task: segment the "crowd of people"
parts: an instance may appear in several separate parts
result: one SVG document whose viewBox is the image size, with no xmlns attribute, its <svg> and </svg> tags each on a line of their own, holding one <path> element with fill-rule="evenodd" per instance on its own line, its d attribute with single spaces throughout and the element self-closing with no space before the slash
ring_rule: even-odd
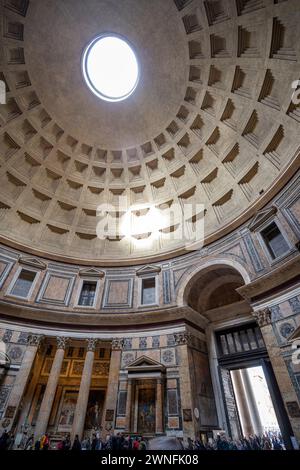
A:
<svg viewBox="0 0 300 470">
<path fill-rule="evenodd" d="M 40 439 L 34 440 L 34 433 L 24 437 L 18 445 L 14 447 L 14 438 L 10 432 L 4 431 L 0 439 L 0 450 L 12 450 L 13 448 L 21 450 L 27 450 L 44 451 L 54 449 L 64 451 L 102 450 L 108 450 L 114 452 L 132 450 L 146 450 L 147 446 L 146 441 L 143 437 L 124 435 L 120 433 L 116 434 L 111 433 L 104 439 L 100 438 L 100 433 L 94 433 L 91 438 L 86 436 L 81 442 L 78 435 L 76 435 L 72 443 L 69 434 L 67 434 L 59 441 L 54 445 L 52 445 L 48 433 L 44 434 Z"/>
<path fill-rule="evenodd" d="M 99 433 L 94 433 L 92 438 L 86 437 L 81 441 L 79 439 L 78 434 L 75 438 L 72 445 L 71 444 L 69 436 L 67 436 L 60 441 L 57 445 L 57 449 L 60 450 L 108 450 L 114 452 L 120 451 L 137 450 L 146 450 L 147 446 L 144 437 L 132 437 L 128 435 L 124 435 L 120 433 L 107 435 L 105 439 L 101 439 Z"/>
<path fill-rule="evenodd" d="M 249 450 L 283 450 L 285 449 L 282 437 L 279 433 L 266 433 L 260 436 L 250 436 L 239 439 L 232 439 L 228 438 L 225 434 L 219 435 L 214 439 L 210 439 L 208 442 L 204 443 L 199 439 L 192 441 L 189 437 L 188 439 L 187 450 Z"/>
<path fill-rule="evenodd" d="M 29 450 L 44 451 L 52 449 L 63 451 L 82 451 L 87 450 L 97 451 L 106 450 L 114 452 L 134 450 L 135 451 L 144 450 L 153 448 L 150 440 L 149 443 L 141 436 L 135 436 L 125 435 L 121 433 L 113 434 L 108 434 L 105 439 L 101 438 L 100 433 L 95 433 L 90 437 L 84 437 L 82 442 L 77 434 L 72 443 L 68 433 L 52 447 L 49 436 L 47 433 L 39 439 L 35 441 L 33 433 L 25 437 L 17 447 L 19 450 Z M 179 449 L 191 451 L 236 450 L 285 450 L 284 444 L 280 433 L 265 433 L 260 436 L 250 436 L 239 439 L 231 439 L 224 434 L 220 434 L 215 438 L 210 438 L 206 443 L 199 439 L 193 440 L 189 437 L 185 445 L 181 439 L 173 438 L 166 441 L 162 436 L 159 449 L 163 450 L 165 445 L 165 450 Z M 0 450 L 10 450 L 14 448 L 14 440 L 11 433 L 4 431 L 0 439 Z"/>
</svg>

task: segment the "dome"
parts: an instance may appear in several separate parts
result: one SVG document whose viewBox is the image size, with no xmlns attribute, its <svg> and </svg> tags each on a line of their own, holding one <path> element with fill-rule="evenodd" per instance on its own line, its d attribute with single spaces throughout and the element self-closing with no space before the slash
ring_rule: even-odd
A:
<svg viewBox="0 0 300 470">
<path fill-rule="evenodd" d="M 284 2 L 264 7 L 264 1 L 248 2 L 205 1 L 187 0 L 110 0 L 85 0 L 84 10 L 80 0 L 53 0 L 49 2 L 32 2 L 27 11 L 25 2 L 8 2 L 4 12 L 4 40 L 1 46 L 2 78 L 7 85 L 7 103 L 0 108 L 0 152 L 1 164 L 0 187 L 1 241 L 29 252 L 72 262 L 103 265 L 135 264 L 148 260 L 164 259 L 193 249 L 218 239 L 246 221 L 281 189 L 296 170 L 299 145 L 299 106 L 293 96 L 292 82 L 299 74 L 299 27 L 299 11 L 294 11 Z M 96 38 L 103 35 L 120 36 L 132 46 L 139 64 L 139 81 L 127 98 L 116 102 L 101 100 L 87 87 L 82 70 L 82 59 L 87 46 Z"/>
</svg>

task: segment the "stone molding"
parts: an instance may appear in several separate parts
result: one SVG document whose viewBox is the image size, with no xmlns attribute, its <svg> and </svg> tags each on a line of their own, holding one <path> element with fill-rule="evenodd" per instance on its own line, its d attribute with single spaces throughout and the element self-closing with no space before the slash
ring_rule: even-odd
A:
<svg viewBox="0 0 300 470">
<path fill-rule="evenodd" d="M 79 272 L 79 276 L 81 277 L 100 278 L 104 278 L 105 276 L 105 272 L 96 268 L 84 268 L 86 269 L 81 269 Z"/>
<path fill-rule="evenodd" d="M 69 338 L 65 337 L 58 337 L 56 338 L 57 344 L 57 349 L 66 349 L 67 345 L 69 341 Z"/>
<path fill-rule="evenodd" d="M 112 341 L 112 350 L 122 350 L 123 348 L 124 343 L 124 339 L 122 338 L 113 338 Z"/>
<path fill-rule="evenodd" d="M 98 342 L 98 339 L 94 338 L 88 338 L 87 340 L 86 338 L 87 344 L 87 351 L 90 351 L 95 352 L 96 347 Z"/>
<path fill-rule="evenodd" d="M 268 307 L 261 310 L 252 313 L 257 322 L 260 328 L 261 328 L 270 324 L 271 324 L 271 311 Z"/>
<path fill-rule="evenodd" d="M 190 344 L 192 339 L 192 335 L 189 333 L 185 332 L 181 332 L 179 333 L 175 333 L 174 336 L 175 344 L 178 345 L 188 345 Z"/>
<path fill-rule="evenodd" d="M 28 336 L 27 341 L 28 346 L 32 346 L 39 347 L 44 338 L 44 335 L 42 335 L 30 333 Z"/>
<path fill-rule="evenodd" d="M 161 270 L 161 266 L 153 265 L 148 265 L 144 266 L 136 271 L 136 275 L 140 277 L 141 276 L 151 274 L 158 274 Z"/>
<path fill-rule="evenodd" d="M 274 217 L 274 216 L 277 212 L 277 207 L 273 205 L 273 206 L 262 209 L 257 212 L 253 218 L 249 226 L 250 231 L 255 231 L 259 229 L 263 224 Z"/>
<path fill-rule="evenodd" d="M 47 265 L 39 259 L 37 258 L 24 256 L 20 256 L 18 261 L 19 261 L 20 264 L 28 266 L 41 270 L 45 270 L 47 267 Z"/>
</svg>

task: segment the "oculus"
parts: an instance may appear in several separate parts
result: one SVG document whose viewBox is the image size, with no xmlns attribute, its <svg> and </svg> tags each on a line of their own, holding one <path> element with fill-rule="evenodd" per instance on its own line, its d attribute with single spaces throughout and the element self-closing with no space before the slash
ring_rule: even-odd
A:
<svg viewBox="0 0 300 470">
<path fill-rule="evenodd" d="M 113 34 L 99 35 L 89 43 L 84 52 L 82 60 L 82 70 L 85 81 L 90 90 L 100 99 L 111 102 L 118 102 L 126 99 L 133 93 L 137 86 L 139 79 L 139 68 L 137 59 L 134 50 L 127 40 L 118 35 Z"/>
</svg>

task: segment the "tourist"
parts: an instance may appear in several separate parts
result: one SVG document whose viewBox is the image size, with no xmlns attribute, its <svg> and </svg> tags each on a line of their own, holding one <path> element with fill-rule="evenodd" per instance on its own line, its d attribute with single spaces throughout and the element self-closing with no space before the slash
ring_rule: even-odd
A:
<svg viewBox="0 0 300 470">
<path fill-rule="evenodd" d="M 147 447 L 146 448 L 146 443 L 143 436 L 142 438 L 141 436 L 141 439 L 139 445 L 139 450 L 144 451 L 145 451 Z"/>
<path fill-rule="evenodd" d="M 187 450 L 193 450 L 194 448 L 194 444 L 191 438 L 189 436 L 187 439 L 188 443 L 186 449 Z"/>
<path fill-rule="evenodd" d="M 283 450 L 282 446 L 278 439 L 276 437 L 272 439 L 273 449 L 275 450 Z"/>
<path fill-rule="evenodd" d="M 226 436 L 222 436 L 222 438 L 219 434 L 217 437 L 216 444 L 217 450 L 229 450 L 229 444 L 225 437 Z"/>
<path fill-rule="evenodd" d="M 76 435 L 73 443 L 72 450 L 73 451 L 80 451 L 82 448 L 79 438 L 79 437 L 80 436 Z"/>
<path fill-rule="evenodd" d="M 71 446 L 71 442 L 70 437 L 69 435 L 66 435 L 64 443 L 64 450 L 70 450 Z"/>
<path fill-rule="evenodd" d="M 139 441 L 138 437 L 136 437 L 133 442 L 132 449 L 136 451 L 137 450 L 139 450 Z"/>
<path fill-rule="evenodd" d="M 9 438 L 10 438 L 9 434 L 5 429 L 0 439 L 0 450 L 8 450 L 9 446 Z"/>
<path fill-rule="evenodd" d="M 29 436 L 25 444 L 24 449 L 25 450 L 31 450 L 33 449 L 34 441 L 34 434 L 31 434 L 30 438 Z"/>
<path fill-rule="evenodd" d="M 92 437 L 91 450 L 94 450 L 92 451 L 96 450 L 97 444 L 97 437 L 95 433 L 94 433 Z"/>
<path fill-rule="evenodd" d="M 37 439 L 34 445 L 34 450 L 38 451 L 42 449 L 41 448 L 40 439 Z"/>
<path fill-rule="evenodd" d="M 91 443 L 89 438 L 87 437 L 82 441 L 81 448 L 83 450 L 90 450 L 91 448 Z"/>
<path fill-rule="evenodd" d="M 40 441 L 40 450 L 45 450 L 45 451 L 49 450 L 50 444 L 50 442 L 49 437 L 47 433 L 45 433 L 42 437 Z"/>
<path fill-rule="evenodd" d="M 59 441 L 56 447 L 56 449 L 60 451 L 65 450 L 64 448 L 64 444 L 65 440 L 63 439 Z"/>
</svg>

